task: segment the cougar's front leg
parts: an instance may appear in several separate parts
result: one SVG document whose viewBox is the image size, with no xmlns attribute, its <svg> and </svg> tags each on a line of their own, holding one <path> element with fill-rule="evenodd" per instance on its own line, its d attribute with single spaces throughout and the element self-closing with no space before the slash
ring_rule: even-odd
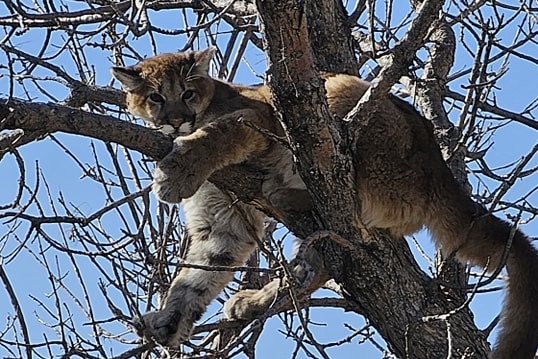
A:
<svg viewBox="0 0 538 359">
<path fill-rule="evenodd" d="M 185 263 L 207 266 L 236 266 L 244 263 L 256 245 L 256 239 L 262 235 L 264 215 L 252 207 L 241 203 L 232 204 L 230 198 L 209 182 L 205 182 L 194 196 L 185 201 L 184 207 L 188 231 L 191 241 Z M 214 271 L 203 269 L 183 268 L 173 281 L 160 310 L 145 314 L 141 320 L 139 334 L 147 339 L 152 339 L 164 345 L 175 347 L 188 339 L 194 322 L 200 318 L 210 303 L 233 277 L 234 272 L 224 271 Z"/>
<path fill-rule="evenodd" d="M 162 160 L 158 162 L 154 174 L 153 191 L 161 201 L 172 203 L 179 203 L 182 199 L 191 197 L 205 181 L 210 177 L 212 173 L 228 165 L 240 163 L 265 150 L 269 145 L 269 140 L 259 131 L 245 125 L 242 121 L 257 124 L 264 121 L 256 111 L 248 109 L 243 109 L 220 117 L 187 136 L 180 136 L 175 139 L 172 151 Z"/>
</svg>

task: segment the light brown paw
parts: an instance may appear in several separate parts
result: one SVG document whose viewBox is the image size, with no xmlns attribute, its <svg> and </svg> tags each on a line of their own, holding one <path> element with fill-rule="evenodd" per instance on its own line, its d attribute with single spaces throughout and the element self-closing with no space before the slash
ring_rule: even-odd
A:
<svg viewBox="0 0 538 359">
<path fill-rule="evenodd" d="M 225 318 L 237 320 L 250 320 L 257 317 L 266 311 L 273 302 L 275 295 L 266 294 L 259 290 L 246 289 L 248 290 L 243 290 L 237 293 L 226 302 L 223 309 Z"/>
<path fill-rule="evenodd" d="M 171 203 L 179 203 L 183 199 L 191 197 L 209 176 L 211 167 L 207 161 L 200 160 L 197 156 L 197 152 L 189 146 L 188 142 L 182 141 L 178 137 L 174 142 L 173 150 L 160 161 L 158 162 L 154 172 L 153 190 L 156 195 L 161 201 Z"/>
</svg>

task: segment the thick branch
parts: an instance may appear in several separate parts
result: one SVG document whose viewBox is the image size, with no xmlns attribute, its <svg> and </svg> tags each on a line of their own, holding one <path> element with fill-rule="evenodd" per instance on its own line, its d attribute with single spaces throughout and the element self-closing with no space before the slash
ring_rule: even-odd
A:
<svg viewBox="0 0 538 359">
<path fill-rule="evenodd" d="M 100 139 L 106 142 L 117 142 L 129 148 L 137 151 L 154 159 L 161 159 L 172 149 L 172 140 L 167 136 L 159 132 L 145 128 L 139 125 L 113 119 L 109 116 L 90 113 L 79 109 L 59 105 L 17 101 L 4 102 L 3 100 L 0 104 L 0 120 L 2 129 L 14 130 L 21 129 L 26 133 L 33 133 L 42 136 L 49 133 L 62 132 L 86 136 Z M 20 145 L 38 138 L 37 135 L 19 144 Z"/>
<path fill-rule="evenodd" d="M 353 50 L 350 23 L 343 5 L 340 1 L 321 1 L 319 2 L 311 2 L 307 10 L 309 33 L 311 47 L 314 51 L 316 70 L 338 73 L 346 73 L 356 75 L 358 72 L 358 64 L 355 58 Z"/>
</svg>

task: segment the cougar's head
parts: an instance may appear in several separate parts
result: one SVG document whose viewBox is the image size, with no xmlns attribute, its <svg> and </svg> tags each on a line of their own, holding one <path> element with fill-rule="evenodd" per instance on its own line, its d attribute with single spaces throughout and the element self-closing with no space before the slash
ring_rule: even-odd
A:
<svg viewBox="0 0 538 359">
<path fill-rule="evenodd" d="M 214 92 L 214 83 L 208 74 L 210 61 L 215 50 L 213 47 L 202 51 L 162 54 L 145 60 L 133 66 L 125 67 L 115 67 L 111 69 L 112 74 L 121 84 L 127 95 L 126 100 L 128 109 L 131 113 L 160 128 L 165 132 L 180 135 L 189 134 L 194 130 L 197 118 L 202 116 L 212 99 Z"/>
</svg>

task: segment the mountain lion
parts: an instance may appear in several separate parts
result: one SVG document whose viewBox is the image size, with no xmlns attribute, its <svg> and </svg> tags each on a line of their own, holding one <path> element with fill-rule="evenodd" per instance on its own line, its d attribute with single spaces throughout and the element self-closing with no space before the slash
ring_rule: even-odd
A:
<svg viewBox="0 0 538 359">
<path fill-rule="evenodd" d="M 226 166 L 247 161 L 264 170 L 263 195 L 276 206 L 308 206 L 309 198 L 302 181 L 294 170 L 291 152 L 264 132 L 283 137 L 284 133 L 271 104 L 271 93 L 267 86 L 247 87 L 218 81 L 207 75 L 214 48 L 201 51 L 159 55 L 129 67 L 114 67 L 111 72 L 127 93 L 127 105 L 130 112 L 176 136 L 173 151 L 157 164 L 154 175 L 153 191 L 162 202 L 177 203 L 183 200 L 187 228 L 192 240 L 186 261 L 193 264 L 234 266 L 243 264 L 255 247 L 257 238 L 261 236 L 264 215 L 252 206 L 241 203 L 231 206 L 229 196 L 207 181 L 212 173 Z M 503 253 L 508 249 L 506 265 L 509 276 L 500 337 L 492 355 L 495 359 L 532 359 L 538 346 L 538 253 L 525 235 L 472 201 L 454 180 L 441 155 L 434 138 L 431 124 L 400 99 L 391 97 L 356 141 L 360 165 L 356 166 L 356 189 L 362 208 L 361 220 L 368 227 L 386 228 L 398 236 L 411 234 L 426 226 L 439 246 L 448 254 L 453 253 L 461 260 L 493 270 L 502 264 Z M 177 346 L 188 338 L 194 322 L 200 318 L 207 306 L 234 276 L 231 272 L 183 268 L 172 283 L 161 309 L 144 315 L 140 335 L 168 346 Z M 343 118 L 354 106 L 370 85 L 356 77 L 339 74 L 324 74 L 328 105 L 335 117 Z M 273 283 L 259 291 L 251 290 L 239 292 L 225 305 L 225 316 L 232 318 L 250 319 L 272 303 L 278 289 Z M 244 119 L 255 126 L 248 126 L 237 119 Z"/>
</svg>

